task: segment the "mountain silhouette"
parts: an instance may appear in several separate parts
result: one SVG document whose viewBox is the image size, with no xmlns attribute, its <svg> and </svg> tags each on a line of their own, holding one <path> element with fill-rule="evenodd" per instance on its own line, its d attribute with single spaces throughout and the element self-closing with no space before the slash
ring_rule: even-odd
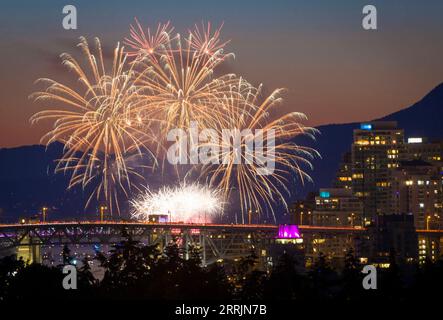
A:
<svg viewBox="0 0 443 320">
<path fill-rule="evenodd" d="M 69 181 L 68 177 L 63 174 L 54 174 L 56 162 L 62 155 L 63 147 L 62 143 L 53 143 L 47 148 L 41 145 L 35 145 L 12 148 L 6 148 L 0 149 L 0 220 L 5 221 L 15 221 L 19 218 L 24 217 L 31 217 L 40 213 L 42 206 L 48 206 L 49 210 L 48 214 L 56 213 L 62 218 L 81 216 L 83 212 L 82 208 L 79 204 L 86 202 L 84 193 L 80 189 L 66 190 Z"/>
<path fill-rule="evenodd" d="M 406 137 L 411 136 L 426 136 L 429 138 L 443 138 L 443 122 L 442 118 L 443 114 L 443 83 L 436 87 L 418 102 L 413 105 L 412 106 L 381 118 L 380 120 L 397 121 L 400 128 L 404 128 Z"/>
<path fill-rule="evenodd" d="M 59 143 L 53 143 L 47 148 L 40 145 L 25 146 L 14 148 L 6 148 L 0 149 L 0 221 L 16 221 L 20 217 L 28 217 L 39 213 L 42 206 L 49 206 L 53 219 L 73 218 L 80 219 L 87 216 L 91 219 L 91 214 L 97 214 L 97 203 L 93 203 L 89 209 L 85 210 L 86 194 L 81 188 L 66 190 L 70 175 L 54 174 L 55 160 L 61 157 L 63 150 L 63 145 Z M 353 129 L 359 128 L 359 123 L 338 124 L 324 125 L 317 127 L 321 133 L 317 135 L 315 142 L 306 138 L 297 138 L 295 142 L 305 145 L 311 146 L 320 152 L 321 157 L 313 160 L 314 169 L 310 174 L 313 179 L 313 183 L 307 182 L 292 189 L 291 199 L 302 198 L 310 191 L 315 191 L 323 187 L 329 187 L 334 178 L 343 154 L 350 150 L 353 137 Z M 397 121 L 400 128 L 405 129 L 405 137 L 416 136 L 425 136 L 431 138 L 443 138 L 443 84 L 440 84 L 414 105 L 376 120 L 386 120 Z M 161 181 L 154 181 L 156 185 L 161 185 Z M 362 119 L 363 122 L 371 119 Z"/>
</svg>

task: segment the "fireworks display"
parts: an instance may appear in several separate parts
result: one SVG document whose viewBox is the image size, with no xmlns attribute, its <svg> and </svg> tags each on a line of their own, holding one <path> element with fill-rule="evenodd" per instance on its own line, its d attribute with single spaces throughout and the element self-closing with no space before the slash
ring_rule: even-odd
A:
<svg viewBox="0 0 443 320">
<path fill-rule="evenodd" d="M 136 18 L 135 21 L 135 26 L 131 25 L 130 28 L 130 37 L 125 38 L 125 43 L 129 46 L 130 50 L 126 50 L 129 57 L 141 57 L 148 56 L 150 59 L 155 60 L 160 56 L 160 53 L 164 46 L 168 44 L 170 40 L 170 35 L 173 30 L 169 22 L 164 24 L 159 24 L 156 31 L 152 33 L 149 27 L 146 32 L 143 29 L 143 28 Z"/>
<path fill-rule="evenodd" d="M 171 222 L 199 223 L 211 223 L 215 217 L 223 212 L 223 201 L 218 191 L 195 183 L 189 185 L 184 183 L 176 187 L 164 187 L 156 192 L 151 192 L 148 188 L 135 199 L 131 201 L 132 211 L 131 216 L 138 220 L 148 220 L 151 215 L 168 215 Z"/>
<path fill-rule="evenodd" d="M 54 120 L 54 127 L 41 139 L 48 144 L 58 140 L 64 144 L 64 154 L 57 164 L 56 171 L 69 171 L 71 175 L 69 189 L 78 184 L 84 188 L 93 181 L 97 185 L 90 196 L 88 202 L 94 197 L 107 203 L 111 212 L 115 209 L 119 210 L 118 197 L 119 192 L 126 194 L 131 187 L 131 180 L 136 173 L 133 167 L 127 163 L 127 159 L 137 152 L 141 157 L 147 149 L 148 134 L 142 130 L 136 107 L 140 102 L 140 87 L 134 83 L 135 77 L 133 67 L 127 67 L 126 57 L 121 46 L 116 45 L 110 70 L 106 70 L 100 42 L 97 38 L 95 44 L 96 52 L 92 52 L 86 40 L 82 38 L 79 45 L 85 58 L 86 66 L 84 67 L 69 54 L 62 54 L 61 57 L 64 65 L 74 72 L 80 84 L 78 88 L 72 88 L 58 82 L 48 79 L 38 79 L 46 85 L 45 91 L 36 92 L 32 96 L 35 100 L 51 105 L 53 109 L 39 112 L 31 118 L 32 123 L 41 120 Z"/>
<path fill-rule="evenodd" d="M 171 129 L 176 128 L 189 128 L 191 122 L 198 123 L 200 128 L 210 128 L 216 126 L 225 115 L 224 98 L 230 91 L 232 86 L 236 84 L 238 78 L 233 74 L 225 74 L 215 77 L 214 70 L 224 61 L 233 55 L 224 53 L 222 43 L 220 43 L 218 30 L 212 34 L 209 23 L 207 29 L 201 30 L 197 27 L 184 39 L 178 34 L 170 38 L 169 34 L 165 32 L 163 37 L 168 37 L 168 42 L 163 38 L 164 44 L 152 54 L 146 53 L 145 45 L 141 42 L 139 50 L 140 55 L 139 60 L 143 60 L 138 82 L 149 94 L 146 111 L 149 119 L 156 119 L 160 125 L 159 134 L 164 140 Z"/>
<path fill-rule="evenodd" d="M 209 164 L 203 167 L 201 176 L 209 178 L 210 184 L 222 190 L 224 198 L 228 199 L 235 188 L 238 194 L 242 215 L 242 219 L 244 223 L 246 214 L 252 211 L 256 214 L 261 215 L 265 209 L 269 209 L 275 219 L 273 204 L 278 201 L 287 207 L 285 196 L 290 194 L 287 186 L 291 183 L 289 173 L 294 172 L 298 175 L 302 183 L 306 179 L 310 179 L 309 175 L 302 169 L 301 165 L 310 166 L 310 161 L 316 154 L 315 150 L 294 144 L 290 139 L 300 135 L 308 135 L 313 136 L 315 129 L 304 126 L 299 121 L 306 119 L 304 114 L 293 112 L 270 120 L 270 111 L 281 103 L 281 89 L 276 90 L 261 101 L 261 87 L 256 88 L 243 81 L 239 81 L 238 85 L 232 89 L 230 95 L 226 96 L 224 104 L 228 110 L 222 130 L 226 128 L 235 128 L 239 134 L 239 142 L 237 148 L 232 147 L 231 139 L 220 139 L 213 141 L 202 143 L 200 147 L 217 147 L 222 152 L 218 155 L 220 164 L 215 165 Z M 222 137 L 222 132 L 217 135 Z"/>
<path fill-rule="evenodd" d="M 83 37 L 79 45 L 82 50 L 86 67 L 66 53 L 61 56 L 64 64 L 78 77 L 79 87 L 73 88 L 50 79 L 40 79 L 46 85 L 46 89 L 31 95 L 36 100 L 49 104 L 51 108 L 36 114 L 31 118 L 32 122 L 45 119 L 53 121 L 54 127 L 42 138 L 47 144 L 58 140 L 65 145 L 63 156 L 58 162 L 56 171 L 71 171 L 70 187 L 80 184 L 84 188 L 89 184 L 96 186 L 89 199 L 105 200 L 110 208 L 119 210 L 119 202 L 132 198 L 132 190 L 142 189 L 135 181 L 143 177 L 138 170 L 138 166 L 154 166 L 159 158 L 163 169 L 168 147 L 167 136 L 171 129 L 188 129 L 195 124 L 201 129 L 211 129 L 220 134 L 224 129 L 248 130 L 252 133 L 241 136 L 240 145 L 242 163 L 236 163 L 237 151 L 230 149 L 225 140 L 205 141 L 198 145 L 198 149 L 210 146 L 223 150 L 211 164 L 194 164 L 189 173 L 199 172 L 194 184 L 179 183 L 179 187 L 164 188 L 155 193 L 147 189 L 131 202 L 133 208 L 132 217 L 145 220 L 149 214 L 169 214 L 179 221 L 202 221 L 202 214 L 209 218 L 222 211 L 222 203 L 228 203 L 234 191 L 239 198 L 243 219 L 248 212 L 273 212 L 275 202 L 286 204 L 285 199 L 294 173 L 303 181 L 309 178 L 303 168 L 310 166 L 310 160 L 317 152 L 293 143 L 293 138 L 299 135 L 313 135 L 316 131 L 300 123 L 306 118 L 303 114 L 294 112 L 277 117 L 271 115 L 282 102 L 280 89 L 263 98 L 261 86 L 255 87 L 239 75 L 222 73 L 217 68 L 234 54 L 225 52 L 226 41 L 220 39 L 221 27 L 214 29 L 209 23 L 196 26 L 184 37 L 174 33 L 170 23 L 159 24 L 155 32 L 145 28 L 136 20 L 125 40 L 127 50 L 117 44 L 110 69 L 106 68 L 100 43 L 97 39 L 94 54 Z M 262 136 L 262 144 L 257 144 L 254 137 L 257 132 Z M 273 172 L 262 172 L 271 160 Z M 254 139 L 254 153 L 249 147 Z M 265 160 L 270 154 L 273 159 Z"/>
</svg>

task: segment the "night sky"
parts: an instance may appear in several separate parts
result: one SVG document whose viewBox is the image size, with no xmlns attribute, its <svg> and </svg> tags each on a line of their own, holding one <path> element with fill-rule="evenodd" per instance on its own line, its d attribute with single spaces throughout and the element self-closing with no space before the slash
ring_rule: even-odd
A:
<svg viewBox="0 0 443 320">
<path fill-rule="evenodd" d="M 311 125 L 369 120 L 396 111 L 412 104 L 443 80 L 443 1 L 398 0 L 378 1 L 331 1 L 326 0 L 294 1 L 229 1 L 104 1 L 53 1 L 3 0 L 0 6 L 0 89 L 0 148 L 37 143 L 49 124 L 31 126 L 28 120 L 31 115 L 43 107 L 31 102 L 27 97 L 37 88 L 33 83 L 37 78 L 48 77 L 62 81 L 66 80 L 65 69 L 60 64 L 59 54 L 63 52 L 78 53 L 77 45 L 79 36 L 100 37 L 108 49 L 128 35 L 129 26 L 136 16 L 144 25 L 156 26 L 158 22 L 171 21 L 177 32 L 184 33 L 196 23 L 210 21 L 216 25 L 224 22 L 222 37 L 230 42 L 228 49 L 236 54 L 236 58 L 225 67 L 231 71 L 242 75 L 255 84 L 262 83 L 269 90 L 279 87 L 287 88 L 285 109 L 307 113 Z M 361 28 L 362 9 L 365 4 L 375 4 L 378 10 L 379 30 L 365 31 Z M 73 3 L 78 9 L 78 30 L 63 30 L 62 25 L 62 7 Z"/>
</svg>

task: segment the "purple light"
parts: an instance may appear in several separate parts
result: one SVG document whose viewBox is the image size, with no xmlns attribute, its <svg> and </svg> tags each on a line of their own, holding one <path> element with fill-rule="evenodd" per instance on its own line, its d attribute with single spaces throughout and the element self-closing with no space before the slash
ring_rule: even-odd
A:
<svg viewBox="0 0 443 320">
<path fill-rule="evenodd" d="M 278 236 L 278 238 L 283 239 L 296 239 L 301 238 L 297 225 L 279 225 Z"/>
</svg>

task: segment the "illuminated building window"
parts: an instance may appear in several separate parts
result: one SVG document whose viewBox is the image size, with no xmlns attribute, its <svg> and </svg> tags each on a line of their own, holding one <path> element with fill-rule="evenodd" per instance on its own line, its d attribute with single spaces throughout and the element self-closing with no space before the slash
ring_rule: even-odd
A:
<svg viewBox="0 0 443 320">
<path fill-rule="evenodd" d="M 329 198 L 330 196 L 330 192 L 326 191 L 321 191 L 320 193 L 320 197 L 325 198 Z"/>
<path fill-rule="evenodd" d="M 356 143 L 358 145 L 368 145 L 369 143 L 369 141 L 367 140 L 357 140 Z"/>
<path fill-rule="evenodd" d="M 408 143 L 422 143 L 423 141 L 423 139 L 421 138 L 408 138 Z"/>
</svg>

